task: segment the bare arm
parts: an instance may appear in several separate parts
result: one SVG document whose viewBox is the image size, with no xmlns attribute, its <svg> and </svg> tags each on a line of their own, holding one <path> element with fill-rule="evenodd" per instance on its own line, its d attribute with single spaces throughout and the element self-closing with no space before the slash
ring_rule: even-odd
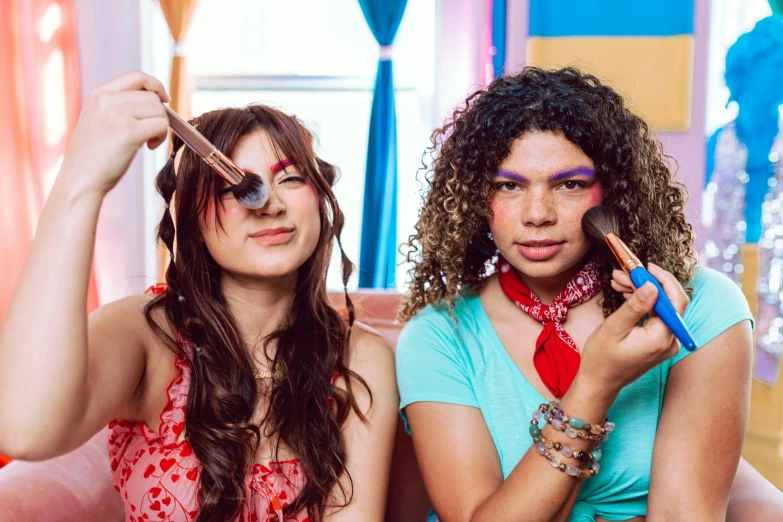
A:
<svg viewBox="0 0 783 522">
<path fill-rule="evenodd" d="M 532 446 L 504 482 L 502 475 L 498 454 L 480 410 L 472 407 L 432 402 L 413 403 L 406 408 L 416 451 L 427 489 L 441 522 L 518 521 L 522 517 L 527 521 L 558 521 L 562 515 L 570 513 L 582 482 L 554 469 Z M 561 403 L 563 411 L 577 411 L 587 419 L 604 419 L 613 400 L 611 396 L 595 393 L 575 382 Z M 590 451 L 592 444 L 581 439 L 569 439 L 547 425 L 543 431 L 546 436 L 579 451 Z M 563 458 L 555 450 L 551 452 L 565 463 L 576 466 L 578 461 Z M 526 432 L 528 427 L 523 425 L 519 429 Z"/>
<path fill-rule="evenodd" d="M 749 413 L 752 348 L 752 332 L 747 320 L 733 326 L 691 355 L 674 365 L 670 372 L 654 449 L 648 509 L 648 521 L 668 520 L 711 521 L 725 520 L 730 490 L 736 474 Z"/>
<path fill-rule="evenodd" d="M 139 337 L 127 336 L 136 330 L 123 321 L 128 308 L 120 305 L 97 312 L 90 321 L 89 330 L 86 314 L 86 297 L 98 215 L 103 196 L 120 178 L 140 146 L 146 142 L 156 146 L 165 138 L 167 122 L 161 100 L 167 98 L 161 84 L 150 77 L 137 72 L 119 77 L 93 92 L 85 105 L 60 173 L 41 217 L 33 246 L 0 330 L 0 414 L 4 427 L 0 434 L 0 451 L 16 458 L 31 460 L 48 458 L 71 450 L 87 440 L 129 399 L 143 371 L 143 343 Z"/>
<path fill-rule="evenodd" d="M 328 522 L 380 522 L 384 520 L 391 462 L 398 419 L 399 396 L 397 392 L 393 352 L 387 341 L 376 334 L 369 332 L 359 325 L 355 325 L 349 367 L 366 381 L 372 393 L 372 406 L 366 389 L 355 380 L 351 385 L 361 411 L 365 413 L 367 423 L 363 422 L 354 412 L 350 415 L 343 428 L 347 452 L 346 468 L 351 480 L 342 480 L 342 486 L 352 496 L 350 504 L 344 509 L 327 510 L 325 518 Z M 332 496 L 338 505 L 345 503 L 340 487 L 335 487 Z"/>
<path fill-rule="evenodd" d="M 746 461 L 741 458 L 731 491 L 726 519 L 727 522 L 742 522 L 750 520 L 754 522 L 778 522 L 783 519 L 783 493 Z"/>
</svg>

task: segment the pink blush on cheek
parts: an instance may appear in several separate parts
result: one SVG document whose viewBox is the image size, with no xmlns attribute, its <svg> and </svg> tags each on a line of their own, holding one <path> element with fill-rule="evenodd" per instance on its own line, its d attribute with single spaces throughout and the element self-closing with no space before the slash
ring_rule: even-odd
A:
<svg viewBox="0 0 783 522">
<path fill-rule="evenodd" d="M 248 214 L 249 210 L 242 206 L 234 200 L 230 199 L 217 204 L 210 202 L 206 215 L 208 219 L 214 220 L 216 213 L 222 221 L 229 220 L 229 221 L 235 218 L 239 218 L 243 219 Z"/>
<path fill-rule="evenodd" d="M 497 194 L 489 200 L 489 206 L 493 213 L 493 217 L 490 224 L 493 229 L 501 231 L 511 229 L 511 225 L 515 220 L 515 216 L 514 205 L 504 204 L 504 201 L 498 201 Z"/>
<path fill-rule="evenodd" d="M 592 206 L 597 206 L 601 204 L 603 199 L 603 193 L 602 188 L 600 183 L 596 183 L 592 185 L 594 186 L 589 187 L 588 192 Z"/>
<path fill-rule="evenodd" d="M 306 189 L 293 190 L 288 192 L 285 196 L 286 203 L 294 206 L 300 208 L 313 205 L 317 208 L 318 206 L 318 193 L 312 181 L 308 179 L 305 184 Z"/>
<path fill-rule="evenodd" d="M 310 194 L 311 197 L 317 200 L 318 199 L 318 195 L 315 187 L 312 181 L 313 180 L 308 179 L 306 183 L 307 188 L 308 187 Z"/>
<path fill-rule="evenodd" d="M 210 200 L 203 218 L 202 223 L 205 232 L 208 231 L 216 232 L 219 227 L 216 221 L 217 217 L 227 230 L 232 229 L 235 224 L 243 222 L 247 217 L 250 211 L 238 204 L 235 200 L 229 199 L 217 204 Z"/>
</svg>

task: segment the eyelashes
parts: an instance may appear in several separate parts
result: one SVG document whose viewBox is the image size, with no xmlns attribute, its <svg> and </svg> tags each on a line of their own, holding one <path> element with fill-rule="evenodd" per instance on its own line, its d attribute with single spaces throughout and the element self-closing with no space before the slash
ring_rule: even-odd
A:
<svg viewBox="0 0 783 522">
<path fill-rule="evenodd" d="M 589 183 L 581 180 L 567 180 L 557 185 L 557 189 L 563 189 L 566 191 L 574 191 L 588 188 Z M 511 192 L 517 189 L 521 188 L 518 182 L 510 181 L 502 181 L 495 184 L 496 191 Z"/>
<path fill-rule="evenodd" d="M 569 180 L 564 182 L 559 186 L 565 188 L 567 184 L 572 184 L 577 185 L 572 188 L 567 188 L 567 190 L 574 190 L 580 188 L 586 188 L 587 186 L 588 185 L 584 182 L 575 180 Z"/>
<path fill-rule="evenodd" d="M 282 184 L 289 183 L 304 183 L 308 180 L 304 176 L 298 175 L 290 175 L 278 182 Z M 228 186 L 219 190 L 219 196 L 223 197 L 224 196 L 232 193 L 233 186 Z M 244 172 L 251 174 L 256 174 L 249 170 L 244 170 Z"/>
</svg>

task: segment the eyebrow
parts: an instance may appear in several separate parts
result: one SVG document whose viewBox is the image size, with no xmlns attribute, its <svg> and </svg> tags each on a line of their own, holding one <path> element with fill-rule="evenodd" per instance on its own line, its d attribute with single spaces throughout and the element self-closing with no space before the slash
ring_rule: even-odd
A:
<svg viewBox="0 0 783 522">
<path fill-rule="evenodd" d="M 273 176 L 282 171 L 287 167 L 297 164 L 295 161 L 288 158 L 283 158 L 282 160 L 272 165 L 270 168 L 271 173 Z"/>
<path fill-rule="evenodd" d="M 580 166 L 575 168 L 564 171 L 554 174 L 548 178 L 548 182 L 552 182 L 578 175 L 582 175 L 594 178 L 595 174 L 594 170 L 586 166 Z M 504 169 L 499 169 L 496 173 L 496 177 L 503 177 L 524 183 L 530 182 L 529 180 L 520 174 L 516 172 Z"/>
<path fill-rule="evenodd" d="M 580 175 L 591 177 L 595 177 L 595 173 L 594 170 L 586 166 L 580 166 L 575 168 L 560 172 L 553 175 L 549 177 L 548 181 L 551 182 L 557 181 L 562 179 Z"/>
<path fill-rule="evenodd" d="M 514 180 L 519 182 L 526 183 L 530 181 L 520 174 L 513 171 L 503 169 L 499 169 L 496 173 L 496 177 L 503 177 Z"/>
</svg>

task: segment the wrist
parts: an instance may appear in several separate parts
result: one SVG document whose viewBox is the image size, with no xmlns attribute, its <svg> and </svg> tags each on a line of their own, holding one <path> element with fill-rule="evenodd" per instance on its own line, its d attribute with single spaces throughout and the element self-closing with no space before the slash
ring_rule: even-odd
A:
<svg viewBox="0 0 783 522">
<path fill-rule="evenodd" d="M 570 415 L 585 416 L 579 418 L 589 417 L 588 422 L 599 422 L 603 420 L 609 409 L 616 399 L 619 391 L 614 389 L 588 376 L 583 376 L 578 373 L 568 391 L 564 397 L 562 403 L 575 411 Z"/>
<path fill-rule="evenodd" d="M 48 199 L 57 201 L 69 208 L 86 204 L 89 206 L 99 206 L 107 193 L 101 188 L 82 180 L 86 177 L 82 175 L 75 175 L 69 170 L 63 169 L 59 173 Z"/>
</svg>

